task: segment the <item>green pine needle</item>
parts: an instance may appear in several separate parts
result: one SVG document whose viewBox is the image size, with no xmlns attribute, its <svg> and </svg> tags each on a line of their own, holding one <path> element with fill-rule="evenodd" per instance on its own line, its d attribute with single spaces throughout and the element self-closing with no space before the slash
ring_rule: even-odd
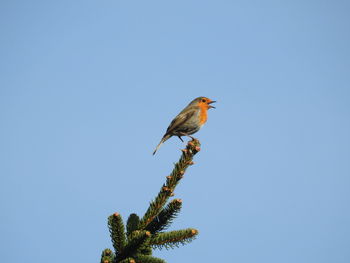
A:
<svg viewBox="0 0 350 263">
<path fill-rule="evenodd" d="M 136 261 L 132 258 L 127 258 L 125 259 L 118 262 L 119 263 L 136 263 Z"/>
<path fill-rule="evenodd" d="M 136 257 L 135 256 L 136 262 L 137 263 L 165 263 L 167 262 L 163 260 L 155 257 L 149 256 L 140 255 Z"/>
<path fill-rule="evenodd" d="M 132 233 L 128 243 L 127 244 L 124 249 L 123 252 L 118 255 L 117 258 L 119 260 L 135 255 L 139 250 L 142 250 L 145 245 L 147 240 L 151 237 L 151 233 L 149 231 L 143 230 L 141 231 L 135 231 Z"/>
<path fill-rule="evenodd" d="M 106 250 L 103 250 L 101 257 L 101 263 L 112 263 L 114 262 L 115 256 L 113 252 L 109 249 L 104 249 Z"/>
<path fill-rule="evenodd" d="M 178 215 L 182 206 L 182 200 L 180 199 L 177 199 L 173 200 L 155 217 L 151 223 L 147 225 L 146 230 L 148 230 L 153 234 L 164 230 L 168 228 L 172 222 L 174 218 Z"/>
<path fill-rule="evenodd" d="M 151 238 L 149 242 L 151 246 L 161 249 L 164 247 L 167 249 L 170 248 L 179 247 L 180 245 L 184 245 L 191 242 L 191 241 L 195 239 L 198 234 L 198 230 L 194 229 L 189 228 L 189 229 L 173 231 L 161 233 L 157 234 Z"/>
<path fill-rule="evenodd" d="M 115 253 L 118 254 L 122 253 L 123 250 L 126 244 L 125 229 L 122 218 L 119 213 L 116 213 L 108 217 L 108 222 L 110 233 L 111 238 L 113 243 L 113 246 L 115 250 Z"/>
<path fill-rule="evenodd" d="M 138 228 L 138 227 L 140 220 L 138 216 L 138 215 L 133 213 L 132 215 L 131 213 L 127 221 L 127 236 L 129 237 L 133 231 L 137 230 Z"/>
</svg>

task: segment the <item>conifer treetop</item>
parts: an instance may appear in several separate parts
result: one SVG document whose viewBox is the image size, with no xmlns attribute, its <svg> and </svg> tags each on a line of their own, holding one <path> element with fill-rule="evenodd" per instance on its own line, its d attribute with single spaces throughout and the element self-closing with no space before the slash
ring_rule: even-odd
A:
<svg viewBox="0 0 350 263">
<path fill-rule="evenodd" d="M 200 142 L 196 139 L 192 139 L 182 151 L 181 157 L 174 167 L 170 175 L 166 177 L 166 181 L 162 186 L 158 194 L 150 204 L 144 215 L 141 219 L 134 213 L 129 216 L 126 227 L 125 227 L 120 213 L 115 213 L 108 217 L 108 225 L 113 245 L 114 251 L 106 249 L 102 252 L 101 259 L 101 263 L 167 263 L 163 260 L 152 256 L 152 250 L 156 248 L 160 249 L 165 248 L 174 248 L 188 243 L 195 239 L 198 234 L 198 230 L 191 228 L 166 232 L 165 231 L 180 212 L 182 205 L 182 199 L 177 199 L 169 200 L 174 194 L 174 190 L 184 175 L 188 167 L 194 164 L 193 159 L 194 155 L 200 151 Z"/>
</svg>

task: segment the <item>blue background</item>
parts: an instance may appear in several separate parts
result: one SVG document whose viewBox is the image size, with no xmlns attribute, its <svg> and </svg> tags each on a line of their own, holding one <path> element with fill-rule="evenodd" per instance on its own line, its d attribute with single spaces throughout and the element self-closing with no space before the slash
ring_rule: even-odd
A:
<svg viewBox="0 0 350 263">
<path fill-rule="evenodd" d="M 0 249 L 2 262 L 99 262 L 101 250 L 112 247 L 107 228 L 107 217 L 117 211 L 126 219 L 131 212 L 143 214 L 170 172 L 184 144 L 175 137 L 167 141 L 155 156 L 151 154 L 173 117 L 195 97 L 205 96 L 218 101 L 216 110 L 210 110 L 208 123 L 195 135 L 202 141 L 202 150 L 176 190 L 175 198 L 183 199 L 183 210 L 170 229 L 193 227 L 200 231 L 199 239 L 179 249 L 156 251 L 154 255 L 172 262 L 265 262 L 269 263 L 350 262 L 350 116 L 350 5 L 347 1 L 110 1 L 1 1 L 0 6 L 0 181 Z"/>
</svg>

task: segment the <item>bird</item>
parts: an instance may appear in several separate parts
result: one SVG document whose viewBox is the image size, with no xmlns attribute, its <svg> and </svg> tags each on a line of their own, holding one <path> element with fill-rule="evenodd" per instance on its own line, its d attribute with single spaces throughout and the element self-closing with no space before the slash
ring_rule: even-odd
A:
<svg viewBox="0 0 350 263">
<path fill-rule="evenodd" d="M 163 143 L 167 140 L 173 136 L 176 136 L 183 142 L 182 136 L 187 136 L 194 139 L 191 135 L 199 131 L 202 126 L 206 123 L 207 119 L 207 111 L 211 108 L 216 108 L 210 104 L 217 102 L 205 97 L 197 97 L 188 104 L 172 121 L 168 127 L 164 135 L 154 151 L 153 154 L 154 155 Z"/>
</svg>

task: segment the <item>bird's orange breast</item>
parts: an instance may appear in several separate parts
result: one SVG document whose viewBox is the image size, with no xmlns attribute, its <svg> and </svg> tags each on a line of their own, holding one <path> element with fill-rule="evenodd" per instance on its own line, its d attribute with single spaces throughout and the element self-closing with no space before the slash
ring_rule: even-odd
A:
<svg viewBox="0 0 350 263">
<path fill-rule="evenodd" d="M 200 125 L 203 125 L 207 120 L 207 106 L 202 104 L 200 104 L 200 112 L 199 119 Z"/>
</svg>

